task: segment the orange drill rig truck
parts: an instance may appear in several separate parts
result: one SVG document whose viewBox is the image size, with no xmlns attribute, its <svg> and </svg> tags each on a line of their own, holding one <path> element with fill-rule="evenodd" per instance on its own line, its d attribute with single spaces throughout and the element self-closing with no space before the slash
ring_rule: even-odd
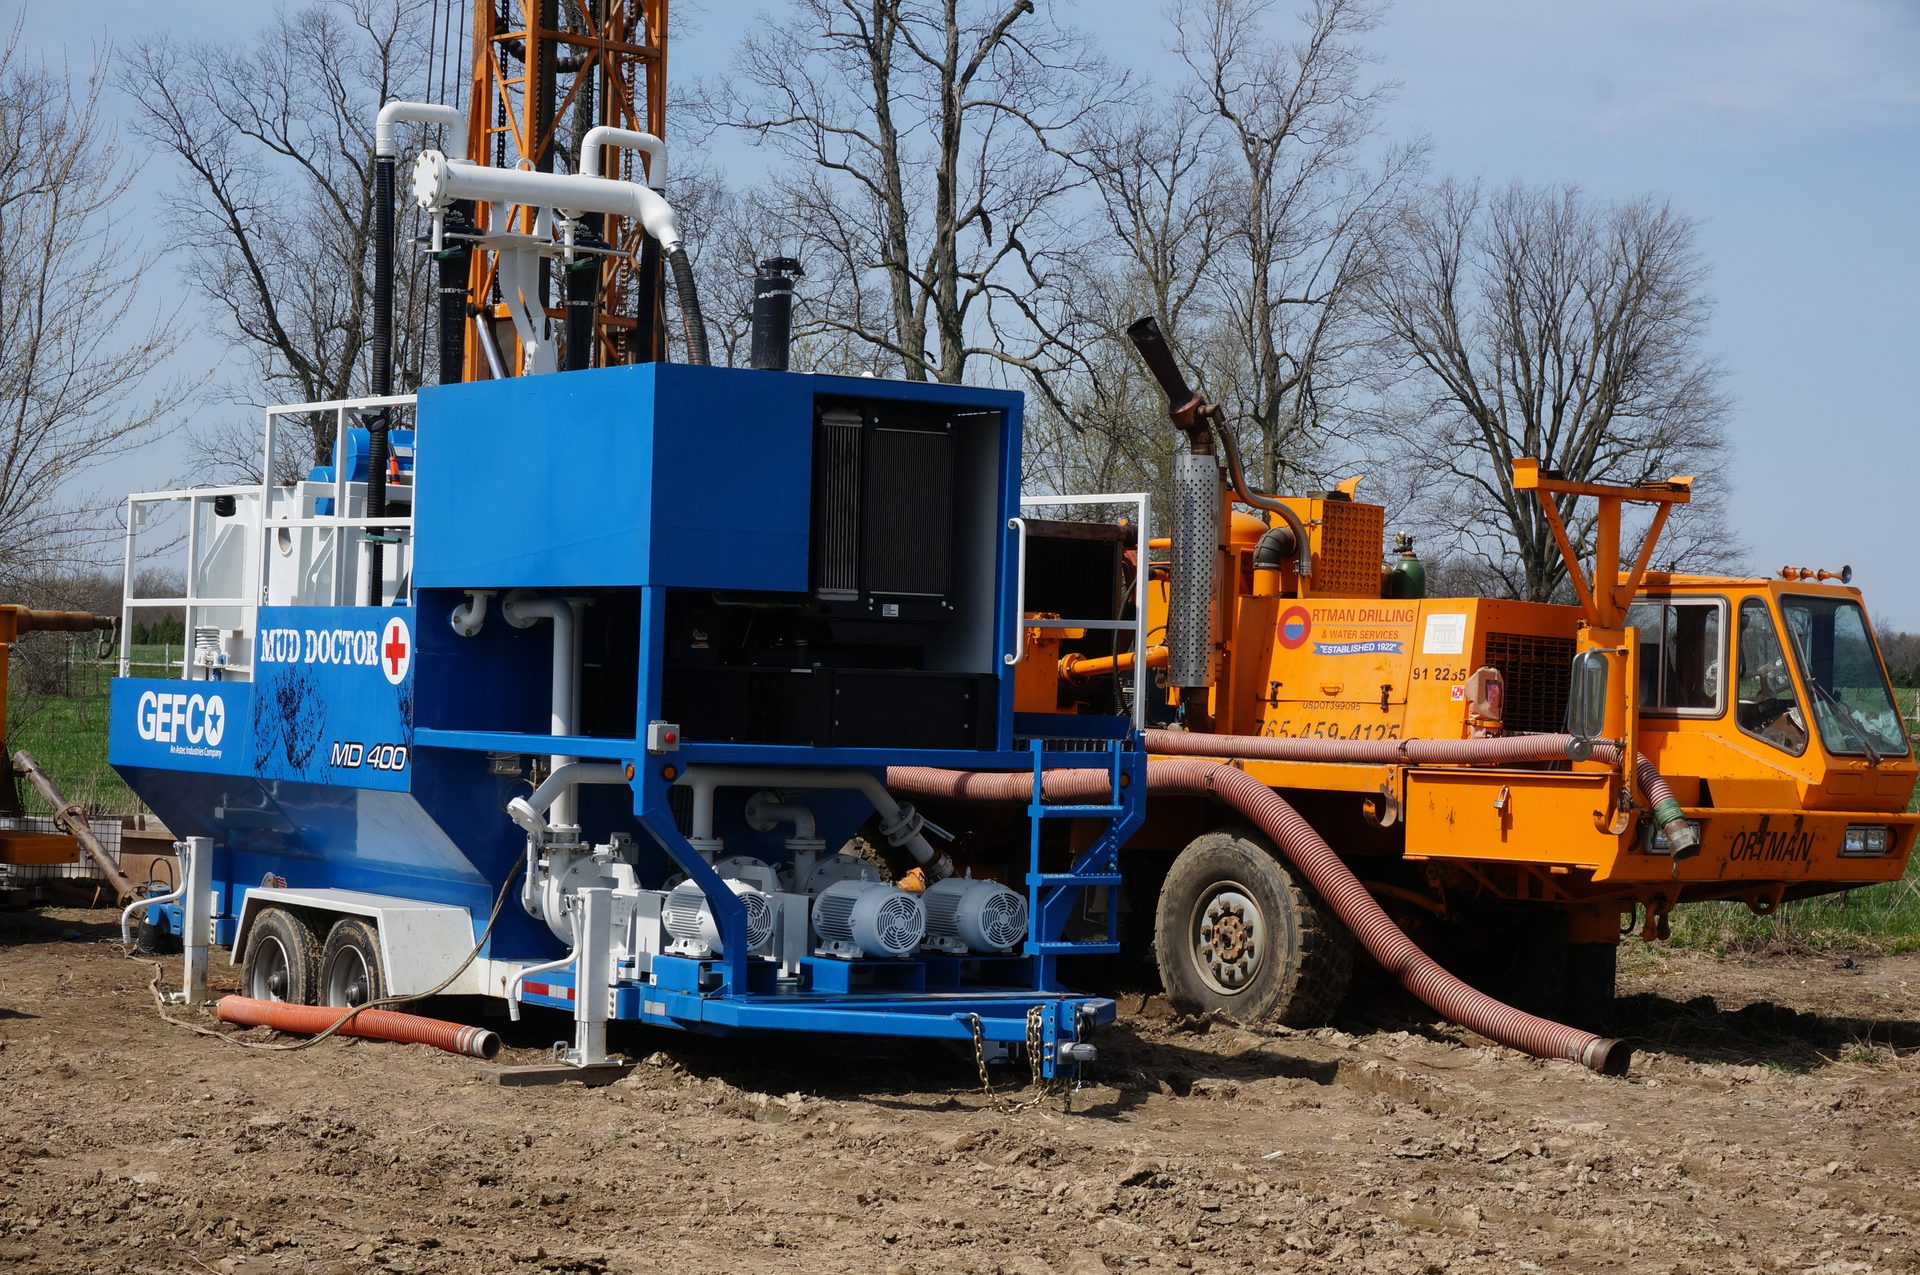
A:
<svg viewBox="0 0 1920 1275">
<path fill-rule="evenodd" d="M 1151 319 L 1132 331 L 1186 440 L 1174 458 L 1171 536 L 1138 545 L 1131 526 L 1032 522 L 1017 707 L 1034 712 L 1114 712 L 1136 687 L 1149 755 L 1226 759 L 1278 793 L 1318 831 L 1401 924 L 1472 973 L 1516 975 L 1518 999 L 1598 1030 L 1610 1025 L 1616 944 L 1630 932 L 1661 939 L 1678 904 L 1734 899 L 1765 915 L 1788 901 L 1900 878 L 1915 843 L 1915 765 L 1868 618 L 1848 575 L 1787 568 L 1771 579 L 1684 575 L 1648 569 L 1668 513 L 1690 497 L 1690 478 L 1633 488 L 1566 481 L 1529 459 L 1514 464 L 1513 488 L 1533 492 L 1566 560 L 1576 605 L 1423 596 L 1421 569 L 1409 550 L 1383 562 L 1384 508 L 1353 498 L 1357 481 L 1306 497 L 1272 497 L 1248 488 L 1232 437 L 1214 408 L 1189 389 Z M 1265 838 L 1204 797 L 1156 796 L 1121 857 L 1120 883 L 1136 937 L 1150 937 L 1160 978 L 1176 1008 L 1307 1026 L 1323 1023 L 1347 994 L 1353 938 Z M 1114 617 L 1138 619 L 1134 637 L 1059 619 L 1093 613 L 1109 576 Z M 1590 569 L 1565 528 L 1569 509 L 1597 500 Z M 1631 558 L 1622 531 L 1636 506 L 1651 518 Z M 1049 853 L 1072 856 L 1071 832 Z"/>
</svg>

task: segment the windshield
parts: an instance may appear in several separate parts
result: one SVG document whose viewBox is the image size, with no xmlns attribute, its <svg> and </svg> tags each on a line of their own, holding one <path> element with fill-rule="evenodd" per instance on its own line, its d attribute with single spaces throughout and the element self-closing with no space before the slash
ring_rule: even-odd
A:
<svg viewBox="0 0 1920 1275">
<path fill-rule="evenodd" d="M 1823 744 L 1832 754 L 1878 757 L 1905 757 L 1907 745 L 1902 725 L 1870 637 L 1865 615 L 1857 603 L 1847 598 L 1786 595 L 1779 602 L 1799 666 L 1811 692 L 1813 713 Z"/>
<path fill-rule="evenodd" d="M 1742 601 L 1739 614 L 1737 651 L 1736 718 L 1740 728 L 1795 756 L 1804 752 L 1808 738 L 1806 725 L 1774 621 L 1764 599 L 1750 597 Z"/>
</svg>

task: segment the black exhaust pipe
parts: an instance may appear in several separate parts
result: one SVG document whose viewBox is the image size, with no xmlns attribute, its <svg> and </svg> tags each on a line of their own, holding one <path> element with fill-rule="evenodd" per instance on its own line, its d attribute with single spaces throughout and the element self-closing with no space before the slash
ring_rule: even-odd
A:
<svg viewBox="0 0 1920 1275">
<path fill-rule="evenodd" d="M 793 294 L 796 278 L 804 273 L 798 260 L 790 257 L 774 257 L 759 262 L 755 279 L 751 318 L 751 367 L 755 369 L 785 371 L 789 368 L 791 339 Z"/>
<path fill-rule="evenodd" d="M 465 344 L 468 321 L 468 294 L 471 245 L 463 239 L 452 239 L 451 235 L 471 233 L 470 201 L 458 201 L 446 213 L 442 251 L 436 254 L 438 321 L 438 383 L 444 385 L 456 384 L 464 380 Z"/>
<path fill-rule="evenodd" d="M 371 391 L 376 398 L 392 394 L 395 158 L 389 156 L 375 156 L 375 253 L 373 294 Z M 390 417 L 384 406 L 367 417 L 369 440 L 367 491 L 367 517 L 378 520 L 385 513 Z M 368 551 L 368 605 L 383 605 L 384 529 L 375 522 L 364 533 Z"/>
<path fill-rule="evenodd" d="M 581 253 L 566 268 L 566 330 L 565 365 L 566 370 L 581 370 L 592 367 L 595 343 L 596 315 L 602 258 L 594 253 Z M 600 214 L 587 214 L 582 217 L 580 228 L 576 234 L 576 245 L 585 248 L 603 248 L 607 246 L 600 234 L 602 219 Z"/>
</svg>

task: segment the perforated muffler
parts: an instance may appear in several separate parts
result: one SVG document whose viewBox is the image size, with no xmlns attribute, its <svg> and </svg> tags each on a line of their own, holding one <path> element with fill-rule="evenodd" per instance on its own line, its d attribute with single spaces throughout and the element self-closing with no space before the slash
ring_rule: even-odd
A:
<svg viewBox="0 0 1920 1275">
<path fill-rule="evenodd" d="M 1167 626 L 1168 684 L 1185 689 L 1206 689 L 1213 681 L 1215 565 L 1220 531 L 1220 483 L 1216 459 L 1212 454 L 1195 454 L 1183 448 L 1175 452 L 1172 465 L 1171 588 Z"/>
</svg>

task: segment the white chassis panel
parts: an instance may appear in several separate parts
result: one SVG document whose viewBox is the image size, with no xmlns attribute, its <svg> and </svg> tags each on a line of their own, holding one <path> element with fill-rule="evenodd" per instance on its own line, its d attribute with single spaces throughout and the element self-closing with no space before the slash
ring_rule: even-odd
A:
<svg viewBox="0 0 1920 1275">
<path fill-rule="evenodd" d="M 242 963 L 253 920 L 266 905 L 302 908 L 333 916 L 353 915 L 375 921 L 390 995 L 412 995 L 431 990 L 452 972 L 474 947 L 473 920 L 467 908 L 348 890 L 259 887 L 247 891 L 231 955 L 233 965 Z M 476 959 L 444 993 L 449 994 L 500 994 L 498 989 L 487 986 L 488 962 Z"/>
</svg>

